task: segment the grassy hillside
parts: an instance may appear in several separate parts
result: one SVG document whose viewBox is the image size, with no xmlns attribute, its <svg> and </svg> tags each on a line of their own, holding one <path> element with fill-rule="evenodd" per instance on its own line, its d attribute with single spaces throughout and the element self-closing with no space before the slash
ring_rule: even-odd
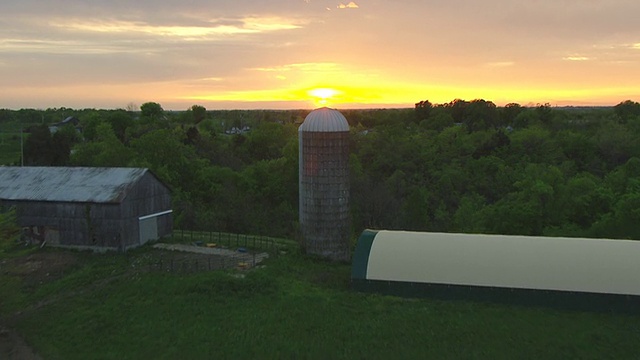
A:
<svg viewBox="0 0 640 360">
<path fill-rule="evenodd" d="M 0 264 L 0 298 L 2 322 L 16 328 L 44 359 L 182 359 L 241 358 L 384 359 L 396 358 L 475 359 L 533 359 L 601 358 L 636 359 L 640 349 L 640 317 L 616 314 L 588 313 L 466 302 L 447 302 L 424 299 L 411 299 L 356 293 L 349 289 L 349 265 L 336 265 L 304 257 L 294 252 L 271 259 L 264 266 L 247 271 L 205 271 L 188 274 L 148 271 L 147 265 L 158 254 L 147 247 L 125 255 L 115 254 L 98 255 L 54 250 L 38 250 L 33 253 L 8 252 Z"/>
</svg>

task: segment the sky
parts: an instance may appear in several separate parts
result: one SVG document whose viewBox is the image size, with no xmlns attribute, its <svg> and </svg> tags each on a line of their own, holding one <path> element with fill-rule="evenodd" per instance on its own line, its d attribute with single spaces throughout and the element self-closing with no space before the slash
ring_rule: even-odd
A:
<svg viewBox="0 0 640 360">
<path fill-rule="evenodd" d="M 212 109 L 308 109 L 326 105 L 337 108 L 413 107 L 416 102 L 446 103 L 455 99 L 486 99 L 500 106 L 513 102 L 525 105 L 548 103 L 554 106 L 613 105 L 628 99 L 640 102 L 640 0 L 358 0 L 351 2 L 336 0 L 47 0 L 8 0 L 0 2 L 0 108 L 125 108 L 151 101 L 160 103 L 164 109 L 185 110 L 196 104 Z"/>
</svg>

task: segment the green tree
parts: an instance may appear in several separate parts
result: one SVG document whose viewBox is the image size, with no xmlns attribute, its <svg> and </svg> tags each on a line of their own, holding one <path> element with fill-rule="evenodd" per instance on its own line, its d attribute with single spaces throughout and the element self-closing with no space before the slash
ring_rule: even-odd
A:
<svg viewBox="0 0 640 360">
<path fill-rule="evenodd" d="M 30 133 L 24 144 L 24 164 L 31 166 L 48 166 L 53 164 L 52 137 L 48 126 L 42 124 L 40 125 L 34 126 L 30 129 Z"/>
<path fill-rule="evenodd" d="M 191 112 L 193 117 L 194 121 L 195 124 L 199 124 L 201 122 L 206 119 L 207 115 L 206 107 L 198 105 L 193 105 L 190 109 Z"/>
<path fill-rule="evenodd" d="M 134 125 L 134 121 L 129 112 L 119 110 L 111 112 L 107 115 L 106 120 L 111 126 L 116 136 L 122 143 L 126 143 L 127 139 L 126 140 L 127 129 Z"/>
<path fill-rule="evenodd" d="M 493 102 L 482 99 L 478 99 L 471 101 L 466 107 L 463 123 L 467 126 L 468 131 L 472 132 L 476 131 L 492 129 L 496 127 L 499 123 L 499 114 L 496 106 Z"/>
<path fill-rule="evenodd" d="M 162 107 L 159 103 L 153 102 L 146 102 L 140 106 L 141 116 L 152 121 L 164 119 L 164 111 Z"/>
<path fill-rule="evenodd" d="M 501 124 L 504 126 L 513 125 L 516 118 L 524 109 L 520 104 L 514 103 L 509 103 L 500 109 L 500 114 Z"/>
<path fill-rule="evenodd" d="M 59 129 L 53 134 L 51 144 L 51 165 L 58 166 L 64 166 L 69 164 L 71 150 L 74 145 L 80 142 L 80 135 L 73 125 L 69 124 Z"/>
<path fill-rule="evenodd" d="M 418 123 L 429 118 L 433 106 L 428 100 L 424 100 L 415 104 L 414 113 L 415 122 Z"/>
<path fill-rule="evenodd" d="M 640 103 L 630 100 L 626 100 L 614 106 L 614 112 L 618 119 L 619 123 L 626 123 L 630 120 L 634 118 L 640 117 Z"/>
<path fill-rule="evenodd" d="M 100 123 L 96 129 L 96 140 L 89 142 L 81 143 L 73 147 L 75 151 L 71 154 L 70 161 L 73 165 L 82 166 L 109 167 L 125 167 L 131 165 L 135 162 L 135 153 L 127 147 L 116 137 L 110 124 L 106 123 Z"/>
</svg>

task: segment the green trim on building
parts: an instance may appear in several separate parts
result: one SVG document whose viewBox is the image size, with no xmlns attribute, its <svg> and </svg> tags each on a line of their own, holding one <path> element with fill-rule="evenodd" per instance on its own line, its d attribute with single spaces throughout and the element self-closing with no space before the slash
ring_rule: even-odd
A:
<svg viewBox="0 0 640 360">
<path fill-rule="evenodd" d="M 493 287 L 403 282 L 359 279 L 352 278 L 352 288 L 357 291 L 407 297 L 427 298 L 451 301 L 470 301 L 534 307 L 556 308 L 564 310 L 640 314 L 640 296 L 599 293 L 573 292 L 567 291 Z"/>
<path fill-rule="evenodd" d="M 351 279 L 363 279 L 363 280 L 367 278 L 367 272 L 369 257 L 373 243 L 378 231 L 365 229 L 362 233 L 358 240 L 352 262 L 352 268 Z"/>
</svg>

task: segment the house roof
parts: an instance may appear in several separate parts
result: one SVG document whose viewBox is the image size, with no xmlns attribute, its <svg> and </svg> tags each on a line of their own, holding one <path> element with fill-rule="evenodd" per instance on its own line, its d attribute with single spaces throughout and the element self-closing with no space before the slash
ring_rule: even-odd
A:
<svg viewBox="0 0 640 360">
<path fill-rule="evenodd" d="M 104 203 L 118 203 L 122 201 L 131 187 L 150 170 L 143 168 L 101 168 L 79 167 L 0 167 L 0 200 L 36 201 L 77 202 Z"/>
</svg>

